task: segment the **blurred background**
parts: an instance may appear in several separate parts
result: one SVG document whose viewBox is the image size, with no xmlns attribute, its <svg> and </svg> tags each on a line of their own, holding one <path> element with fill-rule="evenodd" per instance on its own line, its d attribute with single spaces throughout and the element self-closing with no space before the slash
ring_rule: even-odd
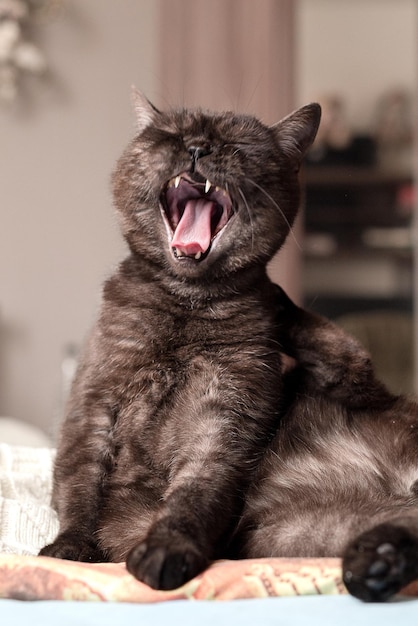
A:
<svg viewBox="0 0 418 626">
<path fill-rule="evenodd" d="M 336 319 L 361 338 L 375 356 L 378 370 L 394 391 L 411 391 L 417 386 L 414 363 L 416 349 L 417 247 L 414 186 L 416 165 L 416 109 L 418 10 L 415 0 L 155 0 L 0 0 L 0 413 L 37 426 L 53 436 L 60 420 L 78 349 L 97 313 L 102 283 L 126 252 L 112 210 L 109 179 L 114 163 L 134 131 L 129 95 L 133 83 L 159 107 L 184 104 L 254 113 L 271 124 L 301 104 L 317 99 L 324 108 L 322 129 L 303 170 L 304 208 L 293 235 L 270 267 L 271 276 L 302 304 Z"/>
</svg>

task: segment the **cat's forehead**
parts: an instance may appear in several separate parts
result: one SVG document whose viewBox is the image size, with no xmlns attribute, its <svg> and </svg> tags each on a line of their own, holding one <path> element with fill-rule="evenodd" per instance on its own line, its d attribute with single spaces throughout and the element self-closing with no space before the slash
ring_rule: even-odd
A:
<svg viewBox="0 0 418 626">
<path fill-rule="evenodd" d="M 184 136 L 203 136 L 212 140 L 217 138 L 222 139 L 238 140 L 244 136 L 255 137 L 268 132 L 267 128 L 256 118 L 249 115 L 238 115 L 229 111 L 218 113 L 212 113 L 203 111 L 199 110 L 181 110 L 174 113 L 172 117 L 173 130 Z"/>
</svg>

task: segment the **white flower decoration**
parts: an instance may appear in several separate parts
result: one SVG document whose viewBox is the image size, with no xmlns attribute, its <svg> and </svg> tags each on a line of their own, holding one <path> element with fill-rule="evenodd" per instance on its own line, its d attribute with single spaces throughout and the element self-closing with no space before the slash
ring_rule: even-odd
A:
<svg viewBox="0 0 418 626">
<path fill-rule="evenodd" d="M 26 30 L 33 13 L 32 9 L 39 8 L 42 3 L 47 4 L 49 0 L 12 0 L 0 0 L 0 100 L 9 101 L 16 99 L 19 80 L 21 73 L 40 74 L 46 70 L 47 64 L 42 52 L 32 43 L 26 40 Z"/>
</svg>

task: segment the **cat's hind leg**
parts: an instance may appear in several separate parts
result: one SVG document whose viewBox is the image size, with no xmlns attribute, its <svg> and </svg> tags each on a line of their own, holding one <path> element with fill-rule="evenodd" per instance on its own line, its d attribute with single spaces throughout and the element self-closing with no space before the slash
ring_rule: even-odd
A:
<svg viewBox="0 0 418 626">
<path fill-rule="evenodd" d="M 418 578 L 418 520 L 405 520 L 398 522 L 381 524 L 363 533 L 350 543 L 346 549 L 343 558 L 343 580 L 349 592 L 357 598 L 367 601 L 385 601 L 398 592 L 409 583 Z"/>
</svg>

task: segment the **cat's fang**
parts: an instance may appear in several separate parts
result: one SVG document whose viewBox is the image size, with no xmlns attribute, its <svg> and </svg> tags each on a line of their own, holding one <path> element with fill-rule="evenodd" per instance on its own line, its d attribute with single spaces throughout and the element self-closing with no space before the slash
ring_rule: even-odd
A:
<svg viewBox="0 0 418 626">
<path fill-rule="evenodd" d="M 178 174 L 178 176 L 176 176 L 174 184 L 175 188 L 178 188 L 180 183 L 181 178 Z"/>
<path fill-rule="evenodd" d="M 212 185 L 211 186 L 211 182 L 207 179 L 206 181 L 205 188 L 205 193 L 208 193 Z"/>
<path fill-rule="evenodd" d="M 197 252 L 195 256 L 194 255 L 195 260 L 199 260 L 201 258 L 202 254 L 202 252 L 200 251 L 198 252 Z"/>
</svg>

